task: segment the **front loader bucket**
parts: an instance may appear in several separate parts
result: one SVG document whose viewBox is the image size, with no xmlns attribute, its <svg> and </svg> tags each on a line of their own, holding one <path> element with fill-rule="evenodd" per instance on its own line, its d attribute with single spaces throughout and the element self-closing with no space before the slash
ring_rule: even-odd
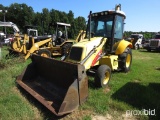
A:
<svg viewBox="0 0 160 120">
<path fill-rule="evenodd" d="M 37 55 L 31 55 L 32 63 L 28 65 L 26 69 L 22 72 L 22 74 L 18 76 L 16 82 L 29 93 L 41 103 L 57 116 L 60 116 L 73 111 L 78 108 L 79 105 L 86 101 L 86 99 L 88 96 L 88 78 L 86 74 L 84 66 L 79 64 L 73 64 L 49 58 L 42 57 Z"/>
</svg>

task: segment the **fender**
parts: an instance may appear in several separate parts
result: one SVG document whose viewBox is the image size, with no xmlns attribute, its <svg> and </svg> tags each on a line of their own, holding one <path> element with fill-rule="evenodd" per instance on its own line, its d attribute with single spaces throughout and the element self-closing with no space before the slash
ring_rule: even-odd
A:
<svg viewBox="0 0 160 120">
<path fill-rule="evenodd" d="M 133 47 L 131 42 L 129 42 L 125 40 L 122 40 L 118 42 L 113 45 L 113 50 L 114 50 L 116 55 L 122 54 L 125 50 L 127 46 L 128 47 L 132 48 Z"/>
<path fill-rule="evenodd" d="M 68 40 L 64 42 L 60 45 L 61 48 L 64 44 L 69 43 L 74 44 L 75 41 L 73 40 Z"/>
</svg>

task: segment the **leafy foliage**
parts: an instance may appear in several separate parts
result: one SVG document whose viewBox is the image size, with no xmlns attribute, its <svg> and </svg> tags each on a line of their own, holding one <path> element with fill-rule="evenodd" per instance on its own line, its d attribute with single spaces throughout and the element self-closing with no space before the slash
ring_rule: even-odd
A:
<svg viewBox="0 0 160 120">
<path fill-rule="evenodd" d="M 54 22 L 59 22 L 70 23 L 71 25 L 71 27 L 68 32 L 69 36 L 69 38 L 75 38 L 80 30 L 85 30 L 86 28 L 86 21 L 84 17 L 80 16 L 76 18 L 74 18 L 74 14 L 73 11 L 70 10 L 68 13 L 54 9 L 48 10 L 48 8 L 44 8 L 43 7 L 42 12 L 34 12 L 33 8 L 32 7 L 27 5 L 24 3 L 22 4 L 14 3 L 9 6 L 10 7 L 2 6 L 4 5 L 0 4 L 0 10 L 6 10 L 9 12 L 5 13 L 5 15 L 6 21 L 10 21 L 14 23 L 19 27 L 21 32 L 24 33 L 25 33 L 24 26 L 26 25 L 30 25 L 37 26 L 38 32 L 39 30 L 39 35 L 43 35 L 45 33 L 49 34 L 53 34 L 55 32 L 55 28 L 54 27 L 50 27 L 50 25 L 56 23 Z M 124 37 L 126 38 L 130 37 L 131 34 L 135 33 L 139 34 L 143 34 L 145 39 L 151 39 L 156 34 L 153 32 L 147 32 L 149 31 L 141 32 L 125 31 L 124 33 Z M 4 13 L 0 13 L 0 21 L 4 21 Z M 12 31 L 7 29 L 7 34 L 9 30 L 10 31 Z M 1 31 L 4 29 L 0 28 Z"/>
<path fill-rule="evenodd" d="M 154 32 L 149 32 L 145 31 L 147 32 L 141 32 L 143 31 L 139 32 L 127 31 L 124 32 L 124 37 L 126 38 L 130 37 L 131 34 L 143 34 L 145 39 L 150 39 L 154 37 L 156 33 Z"/>
<path fill-rule="evenodd" d="M 6 10 L 9 12 L 5 13 L 5 15 L 6 21 L 9 22 L 9 21 L 15 23 L 19 28 L 22 33 L 25 33 L 24 26 L 29 25 L 36 26 L 36 30 L 37 28 L 39 32 L 39 35 L 48 34 L 54 34 L 55 30 L 55 28 L 50 26 L 56 22 L 62 22 L 71 24 L 71 27 L 68 32 L 69 36 L 69 38 L 75 38 L 80 30 L 83 29 L 85 29 L 86 25 L 85 18 L 80 16 L 76 18 L 74 18 L 74 14 L 70 9 L 69 13 L 53 9 L 49 10 L 47 9 L 49 8 L 43 8 L 41 13 L 39 12 L 34 12 L 33 8 L 32 7 L 27 5 L 24 3 L 22 4 L 14 3 L 7 7 L 6 7 L 1 4 L 0 5 L 0 10 Z M 4 12 L 0 13 L 0 21 L 4 21 Z M 7 32 L 8 34 L 8 29 Z"/>
</svg>

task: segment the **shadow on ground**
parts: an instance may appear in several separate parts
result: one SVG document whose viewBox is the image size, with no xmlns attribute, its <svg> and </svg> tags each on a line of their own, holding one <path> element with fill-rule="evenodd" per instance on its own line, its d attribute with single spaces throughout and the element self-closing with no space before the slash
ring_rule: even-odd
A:
<svg viewBox="0 0 160 120">
<path fill-rule="evenodd" d="M 160 70 L 160 67 L 157 67 L 156 70 Z"/>
<path fill-rule="evenodd" d="M 149 85 L 147 86 L 142 85 L 138 83 L 130 82 L 126 84 L 116 92 L 112 95 L 112 98 L 116 100 L 124 102 L 131 105 L 139 110 L 144 110 L 142 109 L 149 110 L 154 110 L 155 108 L 155 116 L 153 115 L 148 115 L 149 119 L 152 120 L 160 120 L 160 83 L 149 83 Z"/>
</svg>

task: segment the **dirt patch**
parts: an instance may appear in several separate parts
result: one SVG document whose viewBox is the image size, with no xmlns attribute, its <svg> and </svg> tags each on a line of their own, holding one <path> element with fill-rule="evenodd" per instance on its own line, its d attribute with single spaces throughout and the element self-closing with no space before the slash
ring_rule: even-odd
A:
<svg viewBox="0 0 160 120">
<path fill-rule="evenodd" d="M 154 58 L 147 56 L 143 56 L 139 55 L 141 56 L 133 56 L 133 59 L 142 60 L 152 60 Z"/>
<path fill-rule="evenodd" d="M 65 117 L 60 120 L 82 120 L 82 118 L 86 116 L 91 116 L 89 115 L 93 114 L 93 112 L 88 110 L 77 110 L 71 113 L 72 114 L 65 116 L 67 117 Z"/>
<path fill-rule="evenodd" d="M 74 111 L 72 114 L 65 116 L 67 117 L 65 117 L 60 120 L 82 120 L 82 118 L 84 118 L 86 116 L 91 116 L 91 120 L 137 120 L 137 117 L 136 116 L 126 115 L 127 114 L 123 112 L 123 113 L 116 111 L 115 111 L 112 113 L 108 113 L 105 115 L 99 115 L 90 110 L 91 111 L 87 110 L 76 110 L 78 111 Z"/>
<path fill-rule="evenodd" d="M 116 117 L 112 115 L 108 114 L 106 116 L 96 115 L 97 116 L 92 116 L 92 120 L 116 120 L 114 119 L 119 120 L 136 120 L 138 119 L 134 116 L 127 116 L 126 114 L 122 114 L 121 116 Z"/>
<path fill-rule="evenodd" d="M 136 83 L 140 83 L 142 81 L 140 80 L 135 80 L 132 82 Z"/>
<path fill-rule="evenodd" d="M 102 91 L 107 94 L 109 91 L 110 93 L 110 87 L 107 87 Z"/>
<path fill-rule="evenodd" d="M 92 120 L 113 120 L 113 117 L 109 114 L 105 115 L 107 116 L 95 115 L 97 116 L 92 116 Z"/>
</svg>

